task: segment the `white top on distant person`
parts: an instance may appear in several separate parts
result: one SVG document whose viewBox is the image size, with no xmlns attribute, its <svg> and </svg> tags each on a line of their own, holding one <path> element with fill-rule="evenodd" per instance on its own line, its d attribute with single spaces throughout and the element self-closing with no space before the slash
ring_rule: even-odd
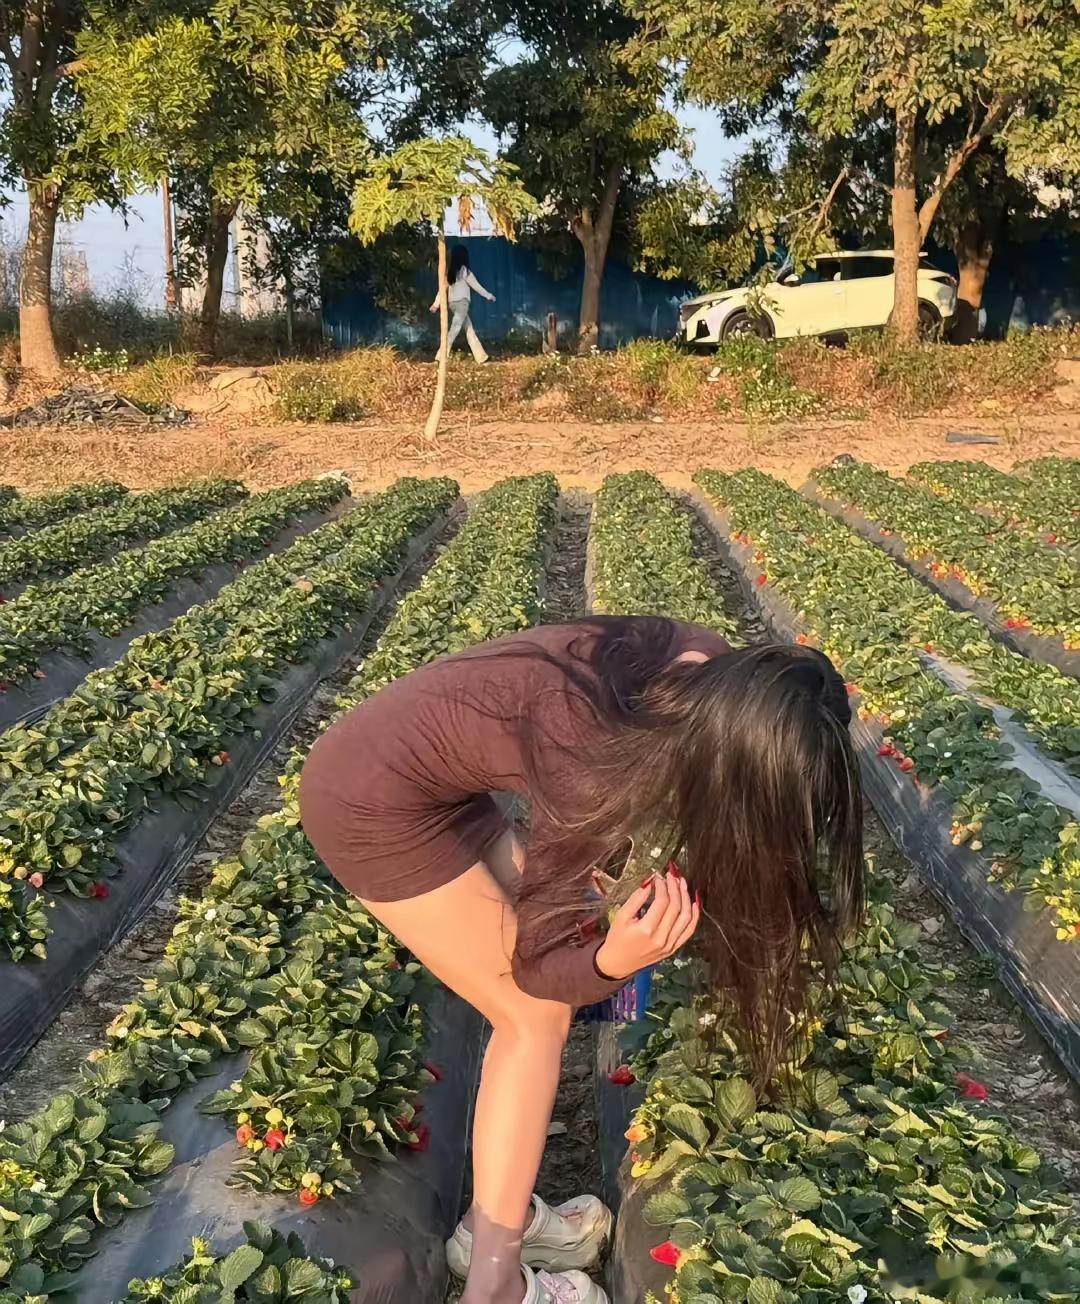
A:
<svg viewBox="0 0 1080 1304">
<path fill-rule="evenodd" d="M 470 270 L 468 250 L 461 244 L 452 249 L 448 274 L 448 303 L 450 318 L 447 347 L 449 351 L 462 329 L 474 359 L 478 363 L 487 363 L 488 355 L 473 326 L 470 316 L 471 294 L 474 290 L 485 299 L 494 302 L 496 298 L 476 278 Z M 438 293 L 431 306 L 431 312 L 437 312 L 439 307 Z"/>
</svg>

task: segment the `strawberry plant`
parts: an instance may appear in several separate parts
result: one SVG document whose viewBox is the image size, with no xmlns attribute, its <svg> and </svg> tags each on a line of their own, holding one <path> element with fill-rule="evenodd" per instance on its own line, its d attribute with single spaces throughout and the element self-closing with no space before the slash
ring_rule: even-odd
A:
<svg viewBox="0 0 1080 1304">
<path fill-rule="evenodd" d="M 0 589 L 27 581 L 63 575 L 132 542 L 158 537 L 182 525 L 190 524 L 247 496 L 247 491 L 237 481 L 209 480 L 182 487 L 126 496 L 112 505 L 100 507 L 7 542 L 0 543 Z"/>
<path fill-rule="evenodd" d="M 870 465 L 859 463 L 821 467 L 814 471 L 814 482 L 823 493 L 864 515 L 883 530 L 899 537 L 911 560 L 925 563 L 934 578 L 959 580 L 976 596 L 994 601 L 1005 624 L 1061 639 L 1067 648 L 1080 648 L 1080 565 L 1071 556 L 1036 539 L 1012 531 L 972 509 L 942 499 L 930 491 L 892 477 Z"/>
<path fill-rule="evenodd" d="M 957 614 L 870 543 L 778 481 L 753 470 L 729 476 L 707 470 L 694 477 L 709 496 L 728 513 L 735 541 L 755 548 L 761 573 L 798 615 L 806 634 L 829 654 L 860 693 L 861 709 L 877 718 L 887 732 L 880 763 L 899 765 L 917 781 L 938 786 L 954 805 L 954 839 L 986 852 L 991 874 L 1004 886 L 1024 890 L 1033 909 L 1049 909 L 1060 940 L 1076 940 L 1080 921 L 1080 848 L 1076 823 L 1020 771 L 1009 766 L 1010 750 L 1002 741 L 990 711 L 969 697 L 955 694 L 926 666 L 927 646 L 972 667 L 979 684 L 1019 711 L 1049 748 L 1076 766 L 1076 689 L 1074 681 L 991 643 L 974 617 Z"/>
<path fill-rule="evenodd" d="M 949 1047 L 947 1013 L 933 1000 L 933 984 L 912 947 L 917 930 L 900 922 L 888 904 L 876 903 L 847 953 L 835 986 L 813 992 L 811 1019 L 791 1049 L 785 1070 L 767 1096 L 756 1097 L 726 1010 L 692 981 L 693 969 L 672 967 L 660 982 L 650 1018 L 652 1030 L 632 1067 L 648 1089 L 630 1129 L 635 1180 L 661 1186 L 645 1207 L 644 1218 L 667 1234 L 651 1254 L 674 1269 L 671 1299 L 686 1304 L 718 1299 L 764 1304 L 892 1304 L 897 1301 L 977 1300 L 987 1304 L 1074 1298 L 1080 1283 L 1080 1251 L 1071 1243 L 1070 1206 L 1034 1151 L 1018 1142 L 1005 1121 L 978 1107 L 987 1090 L 959 1069 L 960 1059 Z"/>
<path fill-rule="evenodd" d="M 952 462 L 922 462 L 909 467 L 908 476 L 943 497 L 982 511 L 992 518 L 999 518 L 1009 527 L 1040 536 L 1045 543 L 1066 545 L 1080 543 L 1080 494 L 1075 484 L 1057 483 L 1049 476 L 1027 479 L 1015 474 L 1009 475 L 981 462 L 959 460 Z"/>
<path fill-rule="evenodd" d="M 226 1106 L 211 1097 L 208 1108 L 227 1117 L 237 1139 L 237 1182 L 257 1190 L 292 1189 L 306 1206 L 331 1197 L 357 1179 L 350 1142 L 373 1156 L 422 1140 L 414 1102 L 432 1076 L 420 1061 L 415 1000 L 423 975 L 418 965 L 399 954 L 390 936 L 321 869 L 301 829 L 295 791 L 301 758 L 297 753 L 283 782 L 285 805 L 260 819 L 235 859 L 218 863 L 201 899 L 185 900 L 164 960 L 110 1026 L 108 1046 L 90 1055 L 77 1094 L 57 1099 L 27 1121 L 0 1132 L 0 1174 L 13 1173 L 28 1221 L 0 1220 L 0 1281 L 39 1269 L 47 1277 L 75 1270 L 93 1251 L 93 1231 L 150 1198 L 143 1187 L 118 1186 L 133 1169 L 109 1123 L 127 1119 L 132 1102 L 148 1103 L 141 1131 L 152 1138 L 157 1117 L 181 1091 L 197 1086 L 218 1058 L 249 1047 L 254 1054 Z M 526 626 L 538 617 L 540 571 L 557 491 L 553 477 L 544 475 L 505 481 L 486 493 L 459 533 L 398 610 L 341 704 L 349 706 L 398 676 L 447 652 Z M 330 1080 L 337 1100 L 326 1113 L 315 1098 L 294 1111 L 292 1091 Z M 265 1053 L 280 1046 L 288 1059 L 289 1081 L 276 1078 L 280 1064 Z M 308 1059 L 301 1045 L 306 1020 L 313 1045 Z M 80 1131 L 87 1110 L 105 1121 Z M 172 1154 L 154 1150 L 150 1160 L 168 1166 Z M 256 1102 L 252 1092 L 257 1082 L 273 1089 Z M 62 1153 L 68 1158 L 59 1171 L 50 1157 Z M 2 1189 L 0 1205 L 16 1210 Z"/>
<path fill-rule="evenodd" d="M 160 1275 L 131 1281 L 122 1304 L 219 1304 L 223 1299 L 264 1304 L 284 1304 L 288 1301 L 301 1301 L 305 1304 L 346 1304 L 358 1283 L 349 1271 L 328 1260 L 309 1256 L 300 1238 L 294 1233 L 283 1235 L 264 1222 L 244 1223 L 246 1241 L 227 1254 L 218 1255 L 202 1237 L 193 1237 L 191 1253 L 182 1263 Z"/>
<path fill-rule="evenodd" d="M 98 894 L 101 879 L 116 871 L 115 843 L 159 795 L 192 800 L 216 767 L 227 762 L 227 738 L 250 729 L 253 711 L 272 693 L 276 678 L 368 604 L 372 589 L 401 562 L 411 536 L 446 509 L 457 493 L 454 482 L 405 480 L 342 518 L 255 566 L 203 607 L 197 608 L 162 631 L 137 639 L 117 665 L 91 674 L 72 696 L 31 727 L 10 729 L 0 740 L 0 778 L 8 782 L 0 806 L 0 931 L 13 959 L 44 954 L 49 923 L 35 884 L 87 896 Z"/>
<path fill-rule="evenodd" d="M 348 493 L 347 483 L 337 479 L 317 479 L 269 491 L 141 547 L 124 551 L 107 561 L 75 571 L 62 579 L 27 586 L 16 599 L 0 608 L 0 679 L 14 681 L 34 671 L 43 655 L 56 650 L 87 652 L 93 632 L 112 637 L 124 631 L 142 608 L 164 599 L 179 577 L 196 578 L 211 564 L 243 561 L 272 541 L 275 535 L 305 512 L 328 508 Z"/>
<path fill-rule="evenodd" d="M 96 483 L 70 485 L 60 490 L 35 495 L 19 496 L 12 493 L 11 497 L 0 499 L 0 535 L 21 530 L 31 530 L 55 523 L 69 516 L 95 508 L 108 506 L 118 502 L 128 493 L 127 488 L 119 483 L 105 481 Z"/>
<path fill-rule="evenodd" d="M 689 514 L 678 506 L 657 478 L 643 471 L 608 476 L 597 495 L 590 532 L 594 610 L 600 613 L 625 613 L 666 616 L 711 627 L 726 636 L 734 634 L 735 624 L 726 612 L 703 562 L 695 555 Z"/>
</svg>

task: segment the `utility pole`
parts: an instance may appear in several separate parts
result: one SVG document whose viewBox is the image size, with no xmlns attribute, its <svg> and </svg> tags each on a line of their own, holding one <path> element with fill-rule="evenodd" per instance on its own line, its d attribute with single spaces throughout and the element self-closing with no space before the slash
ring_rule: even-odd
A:
<svg viewBox="0 0 1080 1304">
<path fill-rule="evenodd" d="M 173 218 L 170 183 L 167 173 L 162 179 L 163 213 L 165 268 L 165 302 L 167 311 L 178 312 L 180 308 L 180 296 L 176 272 Z"/>
</svg>

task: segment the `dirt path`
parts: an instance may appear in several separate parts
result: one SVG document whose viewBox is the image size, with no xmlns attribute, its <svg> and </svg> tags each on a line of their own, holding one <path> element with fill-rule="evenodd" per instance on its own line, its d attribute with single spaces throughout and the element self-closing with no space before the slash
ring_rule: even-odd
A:
<svg viewBox="0 0 1080 1304">
<path fill-rule="evenodd" d="M 797 484 L 813 466 L 844 451 L 895 471 L 926 458 L 976 457 L 1004 468 L 1023 458 L 1049 454 L 1080 456 L 1080 413 L 1046 409 L 1015 417 L 993 416 L 904 420 L 888 416 L 855 422 L 821 420 L 756 426 L 724 420 L 690 423 L 665 420 L 620 423 L 447 421 L 437 440 L 426 444 L 415 424 L 305 425 L 199 424 L 175 430 L 0 430 L 0 461 L 4 481 L 28 490 L 45 489 L 88 478 L 109 476 L 139 489 L 208 474 L 238 476 L 255 489 L 334 470 L 344 470 L 360 482 L 378 487 L 403 474 L 456 476 L 467 491 L 484 487 L 504 475 L 544 469 L 557 471 L 566 487 L 596 488 L 605 474 L 638 468 L 652 470 L 679 484 L 704 464 L 730 470 L 753 464 Z M 998 445 L 949 445 L 944 438 L 950 429 L 998 436 Z"/>
</svg>

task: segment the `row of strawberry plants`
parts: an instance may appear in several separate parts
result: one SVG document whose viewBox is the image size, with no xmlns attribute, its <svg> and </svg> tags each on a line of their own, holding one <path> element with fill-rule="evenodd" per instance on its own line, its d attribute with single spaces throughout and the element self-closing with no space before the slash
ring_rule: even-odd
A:
<svg viewBox="0 0 1080 1304">
<path fill-rule="evenodd" d="M 154 538 L 183 525 L 187 525 L 246 497 L 247 491 L 235 480 L 207 480 L 182 487 L 126 496 L 113 505 L 97 508 L 24 536 L 0 543 L 0 586 L 10 586 L 38 579 L 60 576 L 134 542 Z"/>
<path fill-rule="evenodd" d="M 28 1120 L 0 1132 L 0 1281 L 30 1263 L 50 1278 L 76 1269 L 93 1253 L 95 1232 L 151 1200 L 144 1178 L 163 1172 L 173 1161 L 172 1147 L 158 1138 L 162 1113 L 179 1092 L 199 1085 L 220 1057 L 251 1047 L 253 1062 L 228 1104 L 238 1143 L 238 1180 L 257 1189 L 294 1190 L 303 1204 L 314 1205 L 357 1180 L 356 1149 L 375 1156 L 401 1144 L 424 1146 L 415 1102 L 432 1075 L 418 1062 L 419 1020 L 413 1007 L 420 973 L 360 905 L 328 879 L 300 827 L 295 788 L 302 757 L 290 764 L 283 809 L 260 818 L 235 859 L 217 863 L 202 898 L 185 901 L 164 961 L 110 1026 L 108 1047 L 90 1055 L 77 1091 L 59 1096 Z M 525 626 L 536 618 L 543 541 L 551 519 L 555 487 L 549 476 L 506 481 L 489 491 L 418 587 L 408 594 L 341 703 L 347 707 L 397 677 L 449 651 Z M 285 1058 L 292 1073 L 255 1102 L 245 1095 L 260 1073 L 279 1073 L 270 1051 Z"/>
<path fill-rule="evenodd" d="M 870 601 L 873 613 L 865 636 L 890 647 L 908 644 L 920 650 L 943 655 L 971 670 L 975 686 L 1014 712 L 1048 753 L 1064 763 L 1073 773 L 1080 774 L 1080 682 L 1047 664 L 1033 661 L 993 640 L 977 617 L 955 611 L 942 597 L 919 582 L 879 549 L 820 508 L 772 480 L 748 476 L 730 483 L 755 486 L 768 493 L 768 505 L 782 510 L 779 520 L 803 539 L 800 563 L 827 572 L 834 558 L 842 558 L 860 578 L 852 601 Z M 706 471 L 699 482 L 707 489 L 716 479 Z"/>
<path fill-rule="evenodd" d="M 1048 544 L 1074 544 L 1080 541 L 1080 509 L 1077 505 L 1077 492 L 1074 487 L 1007 474 L 983 462 L 960 460 L 950 462 L 928 461 L 913 464 L 906 473 L 909 477 L 941 496 L 970 508 L 979 508 L 1000 519 L 1010 527 L 1038 535 Z"/>
<path fill-rule="evenodd" d="M 942 975 L 927 973 L 915 948 L 918 929 L 899 920 L 889 904 L 872 903 L 831 987 L 811 987 L 811 1013 L 771 1090 L 758 1096 L 723 1003 L 708 995 L 694 964 L 672 968 L 659 984 L 633 1071 L 648 1087 L 628 1130 L 635 1183 L 659 1187 L 643 1208 L 644 1220 L 668 1232 L 650 1255 L 674 1269 L 671 1304 L 703 1304 L 721 1299 L 749 1304 L 895 1304 L 904 1301 L 998 1304 L 1075 1299 L 1080 1288 L 1080 1251 L 1073 1241 L 1072 1204 L 1037 1153 L 1019 1140 L 1006 1120 L 990 1112 L 987 1087 L 967 1074 L 963 1049 L 933 992 Z"/>
<path fill-rule="evenodd" d="M 671 1232 L 650 1254 L 677 1271 L 669 1293 L 673 1304 L 704 1304 L 721 1299 L 756 1304 L 877 1304 L 906 1299 L 961 1298 L 949 1293 L 964 1275 L 954 1256 L 972 1253 L 999 1276 L 1024 1276 L 1035 1289 L 1008 1299 L 1045 1299 L 1048 1284 L 1067 1291 L 1080 1280 L 1080 1257 L 1067 1246 L 1066 1202 L 1050 1191 L 1035 1152 L 1017 1142 L 1002 1122 L 968 1110 L 956 1097 L 983 1100 L 987 1089 L 963 1073 L 951 1050 L 948 1012 L 932 1000 L 933 985 L 912 948 L 918 930 L 899 921 L 889 905 L 876 901 L 846 955 L 837 985 L 814 989 L 812 1016 L 769 1097 L 758 1099 L 723 1005 L 710 994 L 704 973 L 681 956 L 667 967 L 657 986 L 647 1021 L 627 1028 L 628 1042 L 638 1053 L 617 1080 L 646 1082 L 646 1095 L 629 1128 L 631 1180 L 645 1188 L 664 1178 L 664 1188 L 644 1207 L 646 1220 Z M 619 1238 L 625 1253 L 634 1254 L 643 1239 L 632 1232 Z M 634 1216 L 630 1200 L 622 1216 Z"/>
<path fill-rule="evenodd" d="M 695 555 L 690 516 L 675 503 L 660 481 L 646 471 L 609 475 L 596 496 L 590 530 L 593 609 L 599 613 L 624 613 L 662 615 L 710 627 L 725 635 L 734 634 L 735 623 L 725 611 L 704 563 Z"/>
<path fill-rule="evenodd" d="M 899 536 L 912 560 L 926 562 L 935 578 L 960 580 L 975 595 L 995 602 L 1007 626 L 1060 638 L 1067 648 L 1080 648 L 1080 565 L 1069 554 L 1047 546 L 1035 538 L 997 528 L 981 513 L 942 499 L 927 489 L 896 479 L 865 463 L 819 467 L 813 474 L 814 484 L 824 493 L 864 515 L 885 532 Z"/>
<path fill-rule="evenodd" d="M 11 682 L 32 673 L 46 653 L 68 649 L 85 654 L 95 633 L 107 637 L 118 635 L 135 619 L 141 609 L 164 599 L 179 578 L 197 578 L 209 565 L 242 562 L 270 543 L 275 535 L 306 512 L 325 510 L 349 493 L 346 481 L 328 478 L 302 482 L 263 493 L 141 547 L 126 550 L 107 561 L 75 571 L 62 579 L 29 586 L 0 610 L 0 678 Z"/>
<path fill-rule="evenodd" d="M 1043 796 L 1037 784 L 1009 764 L 1010 750 L 1001 740 L 991 712 L 966 695 L 957 695 L 925 667 L 919 652 L 922 641 L 962 660 L 973 648 L 972 665 L 982 665 L 976 633 L 965 643 L 967 620 L 926 602 L 918 584 L 847 528 L 772 477 L 750 470 L 731 475 L 706 470 L 694 477 L 709 497 L 728 514 L 735 539 L 753 546 L 761 584 L 771 584 L 799 616 L 807 633 L 842 669 L 866 712 L 872 713 L 889 732 L 881 750 L 882 764 L 899 764 L 915 781 L 938 785 L 954 804 L 954 840 L 987 852 L 995 880 L 1028 893 L 1032 907 L 1050 909 L 1061 941 L 1080 936 L 1080 829 L 1067 813 Z M 1009 688 L 1010 671 L 987 671 L 998 688 Z M 1023 675 L 1014 669 L 1012 683 L 1024 683 Z M 984 664 L 992 666 L 999 654 L 989 653 Z"/>
<path fill-rule="evenodd" d="M 0 739 L 0 778 L 8 783 L 0 797 L 0 931 L 13 959 L 44 955 L 49 921 L 41 887 L 94 897 L 108 893 L 101 880 L 117 871 L 116 842 L 160 796 L 193 803 L 216 765 L 227 764 L 229 738 L 251 729 L 253 711 L 274 695 L 274 685 L 290 665 L 306 659 L 312 648 L 368 607 L 372 590 L 400 564 L 412 537 L 447 509 L 458 491 L 455 482 L 406 480 L 246 571 L 212 601 L 189 612 L 162 631 L 138 638 L 116 665 L 90 674 L 77 691 L 31 726 L 10 729 Z"/>
<path fill-rule="evenodd" d="M 1018 463 L 1014 469 L 1017 474 L 1021 474 L 1048 486 L 1055 495 L 1062 489 L 1070 487 L 1080 495 L 1080 458 L 1070 457 L 1047 456 Z"/>
<path fill-rule="evenodd" d="M 59 490 L 24 496 L 15 494 L 0 503 L 0 535 L 19 530 L 31 530 L 55 523 L 75 514 L 116 503 L 129 492 L 125 486 L 116 482 L 104 481 L 95 483 L 71 485 Z"/>
</svg>

